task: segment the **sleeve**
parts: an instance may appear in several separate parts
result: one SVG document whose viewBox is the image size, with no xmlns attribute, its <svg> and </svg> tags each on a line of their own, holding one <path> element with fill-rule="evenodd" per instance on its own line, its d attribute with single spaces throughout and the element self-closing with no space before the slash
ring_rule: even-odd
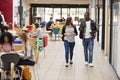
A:
<svg viewBox="0 0 120 80">
<path fill-rule="evenodd" d="M 79 31 L 83 30 L 82 29 L 82 25 L 83 27 L 82 21 L 79 28 Z"/>
<path fill-rule="evenodd" d="M 93 32 L 96 33 L 97 29 L 95 21 L 94 23 L 94 28 Z"/>
<path fill-rule="evenodd" d="M 62 35 L 64 35 L 65 31 L 65 24 L 62 29 Z"/>
<path fill-rule="evenodd" d="M 14 49 L 14 45 L 12 44 L 11 52 L 12 51 L 16 50 Z"/>
<path fill-rule="evenodd" d="M 78 33 L 76 27 L 74 27 L 74 31 L 76 34 L 77 37 Z"/>
<path fill-rule="evenodd" d="M 0 44 L 0 51 L 3 52 L 2 44 Z"/>
<path fill-rule="evenodd" d="M 6 23 L 3 15 L 1 15 L 3 20 L 3 24 L 6 25 Z"/>
</svg>

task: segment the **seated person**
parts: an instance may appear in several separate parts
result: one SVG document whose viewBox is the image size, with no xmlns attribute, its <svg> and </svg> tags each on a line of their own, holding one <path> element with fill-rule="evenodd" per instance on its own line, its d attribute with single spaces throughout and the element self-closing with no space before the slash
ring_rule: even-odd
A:
<svg viewBox="0 0 120 80">
<path fill-rule="evenodd" d="M 10 53 L 8 52 L 14 51 L 13 43 L 14 41 L 12 34 L 8 32 L 4 32 L 4 34 L 3 32 L 0 38 L 0 51 L 3 52 Z"/>
<path fill-rule="evenodd" d="M 32 49 L 30 41 L 28 36 L 26 32 L 23 31 L 23 32 L 19 34 L 19 38 L 20 38 L 23 44 L 23 49 L 20 51 L 18 52 L 24 54 L 24 57 L 20 59 L 20 62 L 19 60 L 18 65 L 34 65 L 35 63 Z"/>
<path fill-rule="evenodd" d="M 42 39 L 42 33 L 38 23 L 35 23 L 36 35 L 38 39 Z"/>
<path fill-rule="evenodd" d="M 14 41 L 12 34 L 8 32 L 4 32 L 4 34 L 3 32 L 0 38 L 0 51 L 3 53 L 1 54 L 11 53 L 11 51 L 14 51 L 13 43 Z M 10 69 L 11 75 L 11 79 L 13 80 L 14 68 L 14 63 L 11 63 L 11 71 Z"/>
<path fill-rule="evenodd" d="M 36 23 L 34 24 L 35 28 L 34 31 L 31 32 L 30 35 L 32 38 L 36 38 L 41 39 L 42 37 L 42 35 L 41 28 L 40 28 L 38 23 Z"/>
<path fill-rule="evenodd" d="M 53 29 L 51 27 L 54 22 L 53 23 L 53 19 L 54 18 L 50 17 L 50 21 L 46 24 L 46 29 L 47 31 L 51 31 L 50 35 L 52 35 Z"/>
<path fill-rule="evenodd" d="M 45 28 L 43 27 L 47 24 L 46 23 L 45 21 L 41 21 L 40 23 L 40 27 L 43 28 Z"/>
<path fill-rule="evenodd" d="M 65 22 L 65 20 L 63 16 L 62 19 L 61 18 L 60 22 Z"/>
</svg>

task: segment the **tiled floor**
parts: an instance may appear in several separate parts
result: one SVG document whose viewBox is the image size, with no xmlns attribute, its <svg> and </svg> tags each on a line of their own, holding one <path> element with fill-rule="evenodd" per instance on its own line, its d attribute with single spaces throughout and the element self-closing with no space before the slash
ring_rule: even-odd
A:
<svg viewBox="0 0 120 80">
<path fill-rule="evenodd" d="M 46 48 L 46 56 L 45 58 L 43 52 L 40 53 L 39 64 L 39 66 L 36 66 L 35 69 L 35 73 L 39 73 L 35 75 L 37 76 L 35 77 L 33 73 L 32 77 L 33 79 L 31 80 L 117 80 L 117 78 L 109 63 L 108 64 L 107 56 L 106 58 L 100 49 L 100 48 L 99 44 L 95 41 L 94 52 L 94 60 L 93 62 L 94 66 L 93 68 L 84 65 L 84 56 L 82 42 L 77 36 L 76 41 L 76 45 L 75 47 L 73 61 L 73 65 L 72 65 L 67 68 L 65 67 L 64 50 L 64 46 L 62 41 L 49 41 L 48 46 Z M 32 70 L 31 70 L 32 72 L 34 71 Z"/>
</svg>

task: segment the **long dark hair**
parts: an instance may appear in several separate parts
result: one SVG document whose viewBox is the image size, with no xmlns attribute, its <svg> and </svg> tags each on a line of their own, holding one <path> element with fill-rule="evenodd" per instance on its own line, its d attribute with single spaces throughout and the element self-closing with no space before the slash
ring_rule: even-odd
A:
<svg viewBox="0 0 120 80">
<path fill-rule="evenodd" d="M 72 18 L 73 17 L 68 17 L 66 21 L 65 26 L 70 25 L 73 27 L 76 27 L 73 25 Z"/>
<path fill-rule="evenodd" d="M 23 41 L 26 43 L 29 38 L 28 37 L 28 36 L 26 32 L 21 32 L 23 33 L 18 34 L 19 36 L 22 40 Z"/>
<path fill-rule="evenodd" d="M 11 46 L 14 41 L 13 35 L 9 32 L 5 32 L 1 34 L 0 40 L 0 44 L 4 44 L 4 38 L 5 36 L 8 37 L 10 45 L 11 43 Z"/>
</svg>

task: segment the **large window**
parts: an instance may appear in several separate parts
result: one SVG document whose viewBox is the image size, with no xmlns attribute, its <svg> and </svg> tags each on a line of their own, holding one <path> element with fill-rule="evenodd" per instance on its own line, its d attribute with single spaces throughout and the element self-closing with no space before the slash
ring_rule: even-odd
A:
<svg viewBox="0 0 120 80">
<path fill-rule="evenodd" d="M 54 21 L 57 19 L 61 19 L 61 8 L 54 8 L 54 12 L 53 17 Z"/>
<path fill-rule="evenodd" d="M 45 21 L 47 22 L 51 19 L 49 18 L 53 16 L 53 8 L 45 8 Z"/>
<path fill-rule="evenodd" d="M 36 14 L 34 16 L 38 18 L 40 17 L 41 19 L 46 21 L 47 23 L 49 21 L 50 17 L 53 17 L 54 23 L 56 20 L 57 19 L 61 19 L 63 16 L 65 19 L 69 16 L 71 16 L 72 17 L 74 22 L 75 22 L 76 17 L 79 19 L 84 17 L 84 13 L 86 12 L 86 8 L 56 8 L 42 7 L 33 8 L 35 9 L 33 12 L 33 14 Z M 36 21 L 36 18 L 34 22 L 39 22 L 38 20 Z"/>
<path fill-rule="evenodd" d="M 64 17 L 66 19 L 69 13 L 68 14 L 68 9 L 66 8 L 62 8 L 62 17 Z"/>
<path fill-rule="evenodd" d="M 119 50 L 120 46 L 119 42 L 120 38 L 120 2 L 114 2 L 113 5 L 113 11 L 112 9 L 113 13 L 113 23 L 112 28 L 113 26 L 112 35 L 113 35 L 112 38 L 112 64 L 115 69 L 115 70 L 119 77 L 120 77 L 120 48 Z"/>
</svg>

